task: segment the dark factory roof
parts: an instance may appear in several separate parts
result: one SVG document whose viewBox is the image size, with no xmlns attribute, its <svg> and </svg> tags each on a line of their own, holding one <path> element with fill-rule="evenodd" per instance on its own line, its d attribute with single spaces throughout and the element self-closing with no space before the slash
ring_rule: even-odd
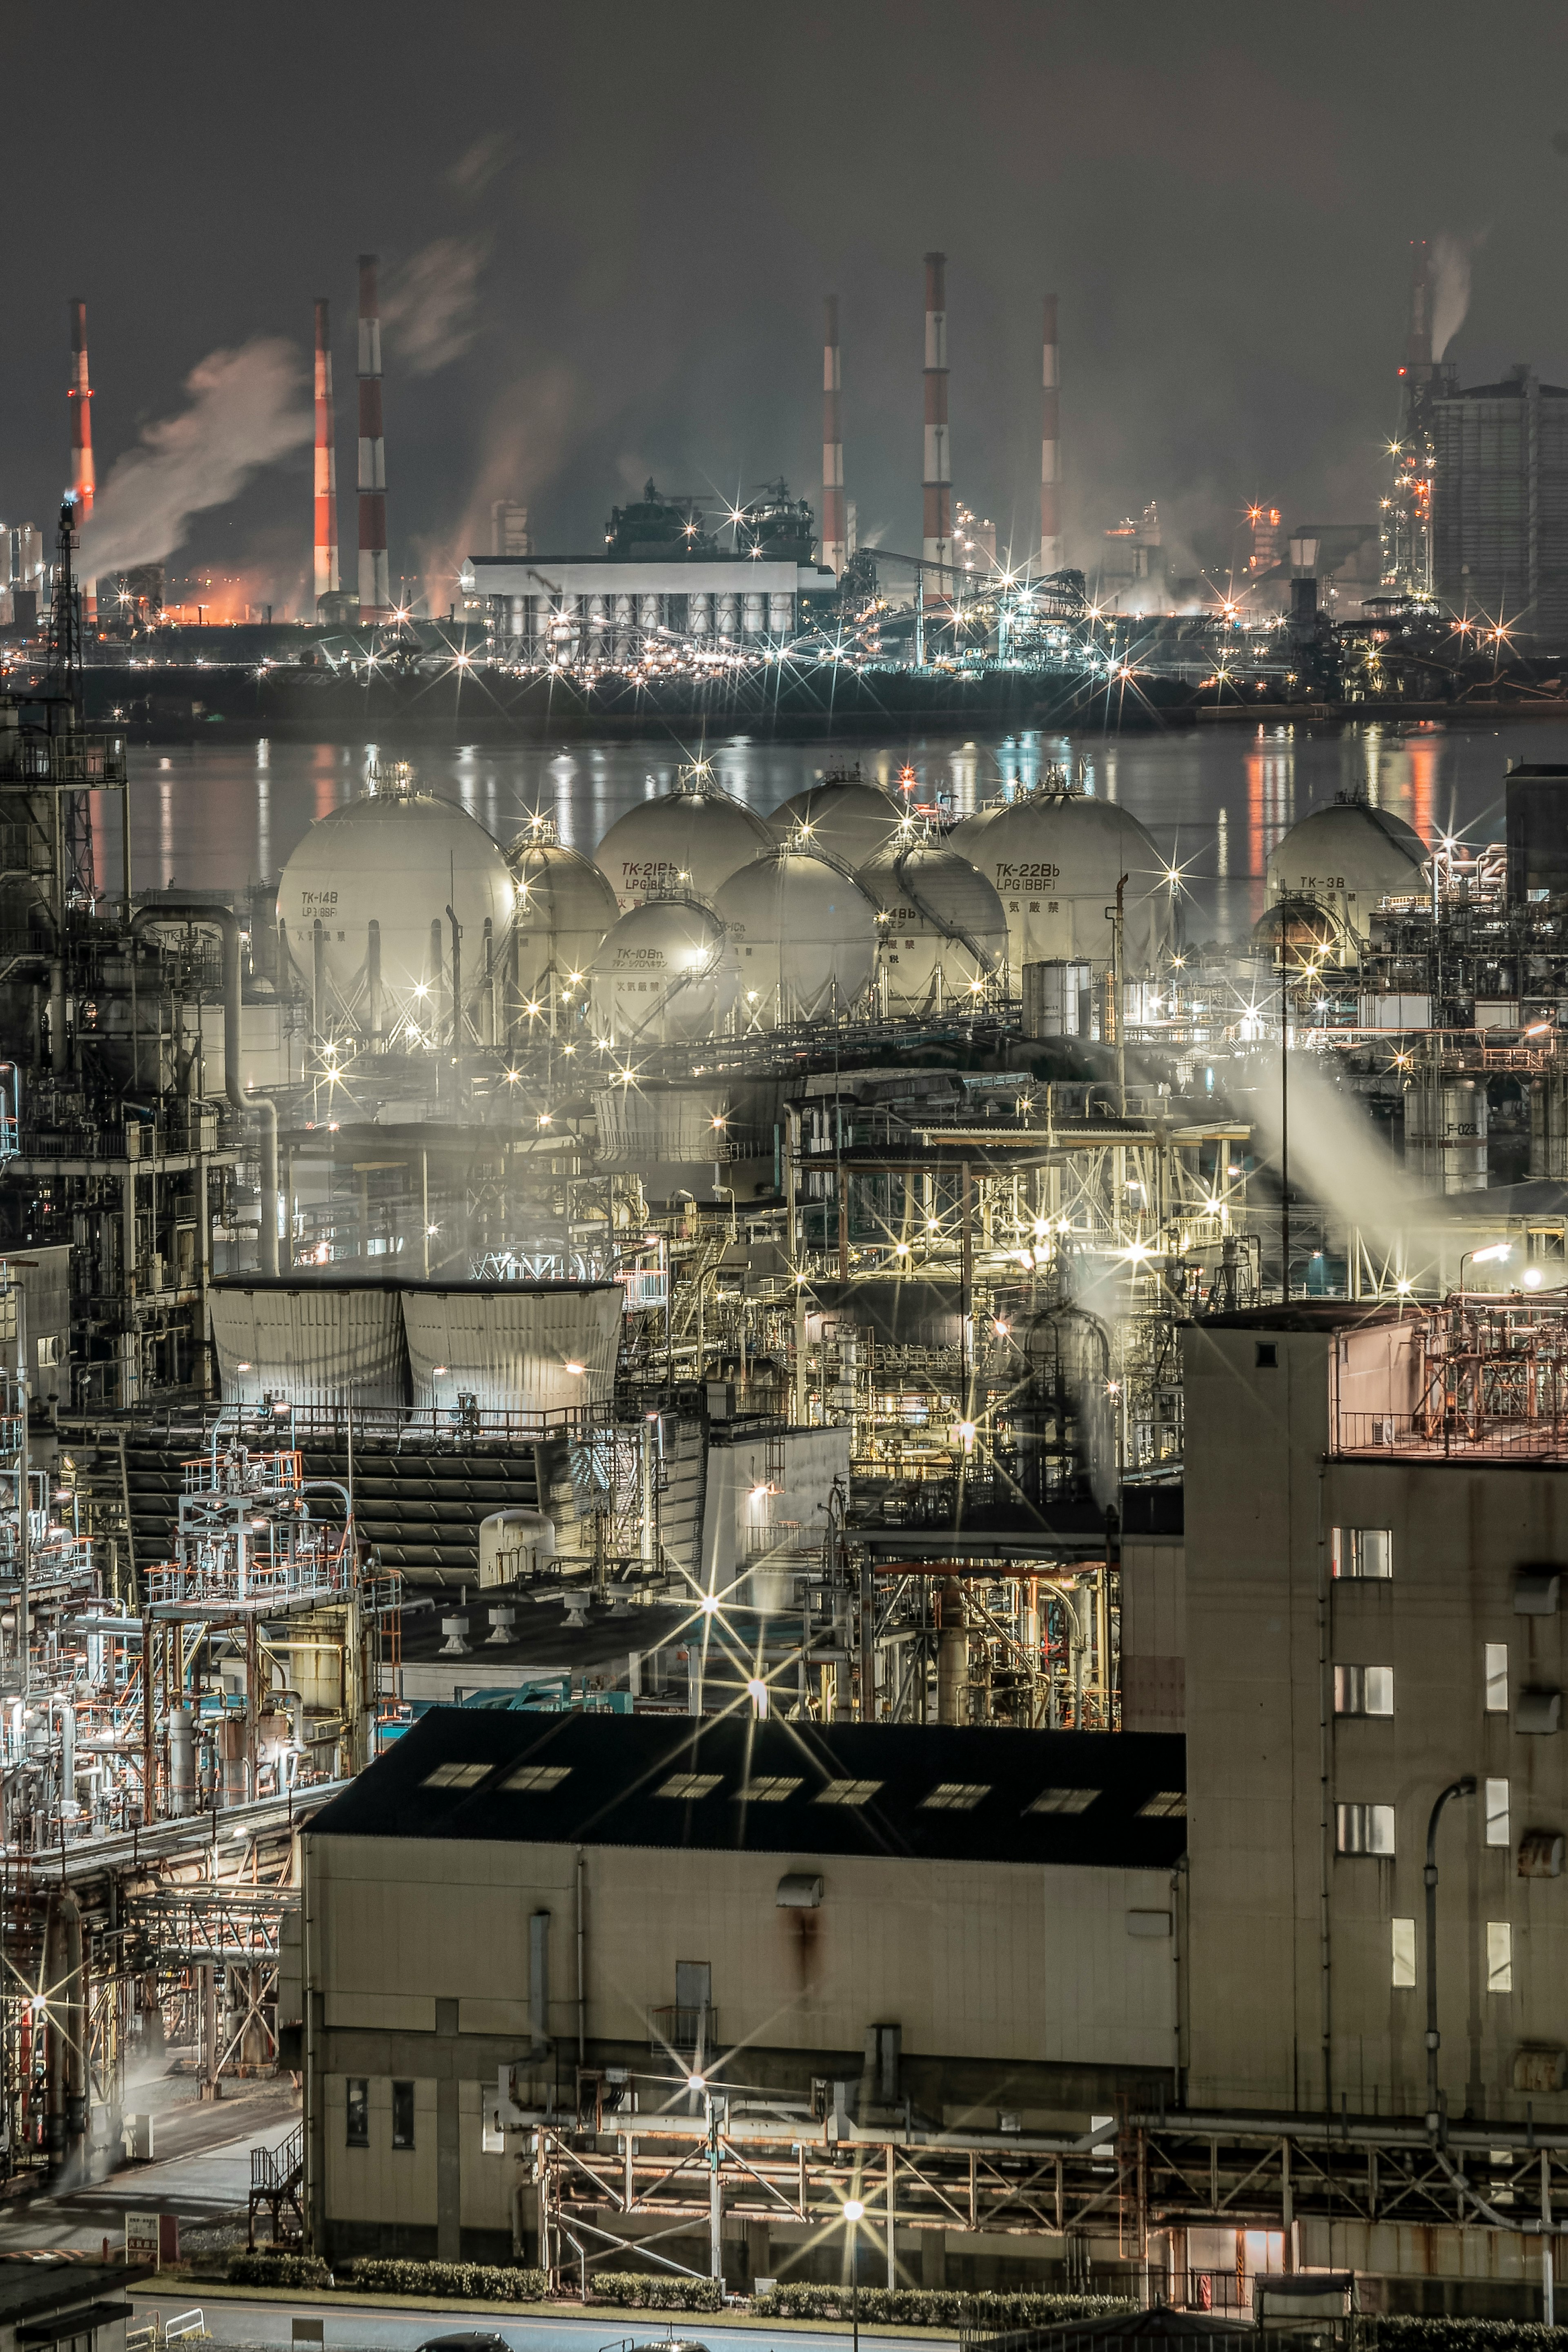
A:
<svg viewBox="0 0 1568 2352">
<path fill-rule="evenodd" d="M 1150 1868 L 1173 1866 L 1185 1846 L 1185 1742 L 1179 1735 L 810 1724 L 734 1715 L 703 1719 L 514 1713 L 439 1706 L 425 1716 L 312 1822 L 309 1834 L 704 1849 Z"/>
</svg>

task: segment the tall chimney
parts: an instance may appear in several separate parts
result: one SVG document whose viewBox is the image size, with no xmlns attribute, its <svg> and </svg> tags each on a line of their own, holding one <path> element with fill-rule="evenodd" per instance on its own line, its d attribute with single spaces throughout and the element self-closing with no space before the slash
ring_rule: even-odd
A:
<svg viewBox="0 0 1568 2352">
<path fill-rule="evenodd" d="M 96 493 L 89 404 L 91 396 L 87 341 L 85 300 L 75 299 L 69 304 L 72 336 L 72 359 L 68 398 L 71 404 L 72 443 L 71 483 L 73 495 L 79 503 L 80 522 L 85 522 L 91 514 Z M 89 580 L 83 583 L 83 613 L 85 624 L 97 623 L 96 583 Z"/>
<path fill-rule="evenodd" d="M 384 454 L 383 425 L 379 304 L 377 288 L 377 256 L 363 255 L 359 257 L 358 428 L 358 489 L 359 531 L 358 587 L 361 623 L 374 623 L 384 619 L 391 612 L 386 532 Z"/>
<path fill-rule="evenodd" d="M 1427 250 L 1426 240 L 1412 241 L 1412 281 L 1410 327 L 1407 341 L 1406 362 L 1410 368 L 1430 368 L 1432 361 L 1431 311 Z"/>
<path fill-rule="evenodd" d="M 1064 559 L 1059 509 L 1060 475 L 1058 393 L 1058 297 L 1054 293 L 1044 298 L 1042 407 L 1041 539 L 1039 556 L 1039 570 L 1047 575 L 1062 569 Z"/>
<path fill-rule="evenodd" d="M 314 587 L 316 601 L 340 589 L 339 549 L 335 453 L 335 420 L 328 299 L 321 297 L 315 304 Z"/>
<path fill-rule="evenodd" d="M 840 403 L 841 373 L 837 296 L 826 298 L 825 319 L 823 448 L 822 562 L 837 577 L 843 573 L 847 559 Z"/>
<path fill-rule="evenodd" d="M 935 251 L 925 256 L 926 287 L 925 310 L 924 438 L 924 524 L 922 553 L 928 563 L 952 565 L 953 550 L 952 515 L 945 289 L 945 256 Z M 935 585 L 935 593 L 948 593 L 940 581 Z"/>
</svg>

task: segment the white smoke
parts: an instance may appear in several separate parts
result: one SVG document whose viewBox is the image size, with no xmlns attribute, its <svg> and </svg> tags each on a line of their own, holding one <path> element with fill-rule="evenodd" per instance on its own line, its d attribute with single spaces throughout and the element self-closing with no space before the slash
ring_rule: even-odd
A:
<svg viewBox="0 0 1568 2352">
<path fill-rule="evenodd" d="M 145 427 L 140 444 L 114 465 L 82 535 L 81 573 L 90 580 L 164 558 L 183 541 L 192 516 L 233 499 L 256 470 L 307 440 L 312 432 L 311 412 L 302 397 L 305 380 L 297 351 L 283 338 L 262 338 L 237 351 L 216 351 L 199 363 L 186 381 L 192 404 L 181 415 Z"/>
<path fill-rule="evenodd" d="M 510 163 L 514 152 L 514 141 L 506 133 L 493 132 L 482 136 L 469 146 L 447 173 L 447 182 L 459 196 L 471 200 L 478 197 Z"/>
<path fill-rule="evenodd" d="M 1315 1055 L 1295 1051 L 1289 1059 L 1289 1171 L 1292 1200 L 1312 1199 L 1346 1230 L 1354 1227 L 1386 1250 L 1406 1246 L 1411 1232 L 1428 1221 L 1430 1196 L 1406 1171 L 1373 1129 L 1369 1113 L 1354 1097 L 1345 1097 L 1323 1074 Z M 1281 1103 L 1278 1054 L 1259 1074 L 1247 1103 L 1270 1157 L 1277 1160 L 1281 1142 Z"/>
<path fill-rule="evenodd" d="M 1434 238 L 1431 248 L 1432 347 L 1434 362 L 1440 361 L 1466 317 L 1470 301 L 1472 257 L 1485 240 L 1485 230 L 1465 236 L 1442 234 Z"/>
<path fill-rule="evenodd" d="M 383 299 L 382 316 L 403 371 L 416 377 L 432 373 L 466 352 L 479 333 L 478 282 L 486 250 L 479 239 L 443 236 L 423 248 L 398 269 Z"/>
</svg>

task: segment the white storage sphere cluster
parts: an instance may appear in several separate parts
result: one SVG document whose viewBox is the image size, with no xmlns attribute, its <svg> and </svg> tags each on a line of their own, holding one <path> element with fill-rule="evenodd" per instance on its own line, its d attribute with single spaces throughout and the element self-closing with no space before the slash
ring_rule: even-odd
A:
<svg viewBox="0 0 1568 2352">
<path fill-rule="evenodd" d="M 784 847 L 739 870 L 717 892 L 714 904 L 734 943 L 740 988 L 739 1013 L 742 1026 L 766 1028 L 841 1016 L 865 994 L 875 972 L 878 941 L 877 903 L 849 871 L 805 849 Z"/>
<path fill-rule="evenodd" d="M 1079 791 L 1047 788 L 959 824 L 948 838 L 951 846 L 973 861 L 994 886 L 1005 910 L 1015 980 L 1026 963 L 1071 961 L 1107 967 L 1112 953 L 1112 925 L 1106 916 L 1125 875 L 1123 979 L 1132 982 L 1161 976 L 1176 940 L 1176 901 L 1165 858 L 1141 823 L 1121 805 Z"/>
<path fill-rule="evenodd" d="M 621 912 L 659 892 L 680 891 L 708 901 L 731 874 L 773 843 L 768 823 L 715 783 L 704 770 L 686 771 L 675 790 L 633 807 L 610 826 L 595 853 L 595 861 L 615 892 Z"/>
<path fill-rule="evenodd" d="M 712 1037 L 727 1024 L 735 1005 L 740 979 L 734 947 L 723 919 L 710 908 L 687 898 L 651 898 L 618 918 L 593 961 L 588 976 L 590 1019 L 595 1036 L 625 1046 L 697 1043 Z"/>
</svg>

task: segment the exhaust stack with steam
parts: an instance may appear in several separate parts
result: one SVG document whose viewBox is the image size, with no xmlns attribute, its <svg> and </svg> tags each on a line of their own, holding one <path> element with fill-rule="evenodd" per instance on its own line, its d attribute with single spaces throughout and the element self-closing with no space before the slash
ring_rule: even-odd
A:
<svg viewBox="0 0 1568 2352">
<path fill-rule="evenodd" d="M 1064 562 L 1059 509 L 1059 441 L 1057 296 L 1051 293 L 1044 298 L 1042 411 L 1041 534 L 1039 562 L 1041 572 L 1049 574 L 1061 569 Z"/>
<path fill-rule="evenodd" d="M 79 527 L 90 518 L 96 492 L 89 406 L 91 397 L 86 330 L 86 304 L 81 299 L 71 299 L 72 360 L 68 396 L 71 405 L 72 436 L 71 491 L 79 506 Z M 90 580 L 83 583 L 83 614 L 86 624 L 97 623 L 96 584 Z"/>
<path fill-rule="evenodd" d="M 321 597 L 340 591 L 339 547 L 335 456 L 335 422 L 328 299 L 321 298 L 315 302 L 315 363 L 314 384 L 315 436 L 314 471 L 314 593 L 319 605 Z"/>
<path fill-rule="evenodd" d="M 377 256 L 360 256 L 358 379 L 359 419 L 358 447 L 358 490 L 359 532 L 358 583 L 361 623 L 377 623 L 391 614 L 386 530 L 379 301 L 377 288 Z"/>
<path fill-rule="evenodd" d="M 945 255 L 936 251 L 926 255 L 924 407 L 924 528 L 922 553 L 927 563 L 951 566 L 953 554 L 948 408 L 948 380 L 945 300 Z M 938 593 L 946 593 L 946 585 L 939 581 L 936 584 Z"/>
<path fill-rule="evenodd" d="M 839 411 L 841 378 L 837 296 L 826 299 L 824 368 L 822 562 L 837 577 L 842 574 L 847 559 L 841 423 Z"/>
</svg>

